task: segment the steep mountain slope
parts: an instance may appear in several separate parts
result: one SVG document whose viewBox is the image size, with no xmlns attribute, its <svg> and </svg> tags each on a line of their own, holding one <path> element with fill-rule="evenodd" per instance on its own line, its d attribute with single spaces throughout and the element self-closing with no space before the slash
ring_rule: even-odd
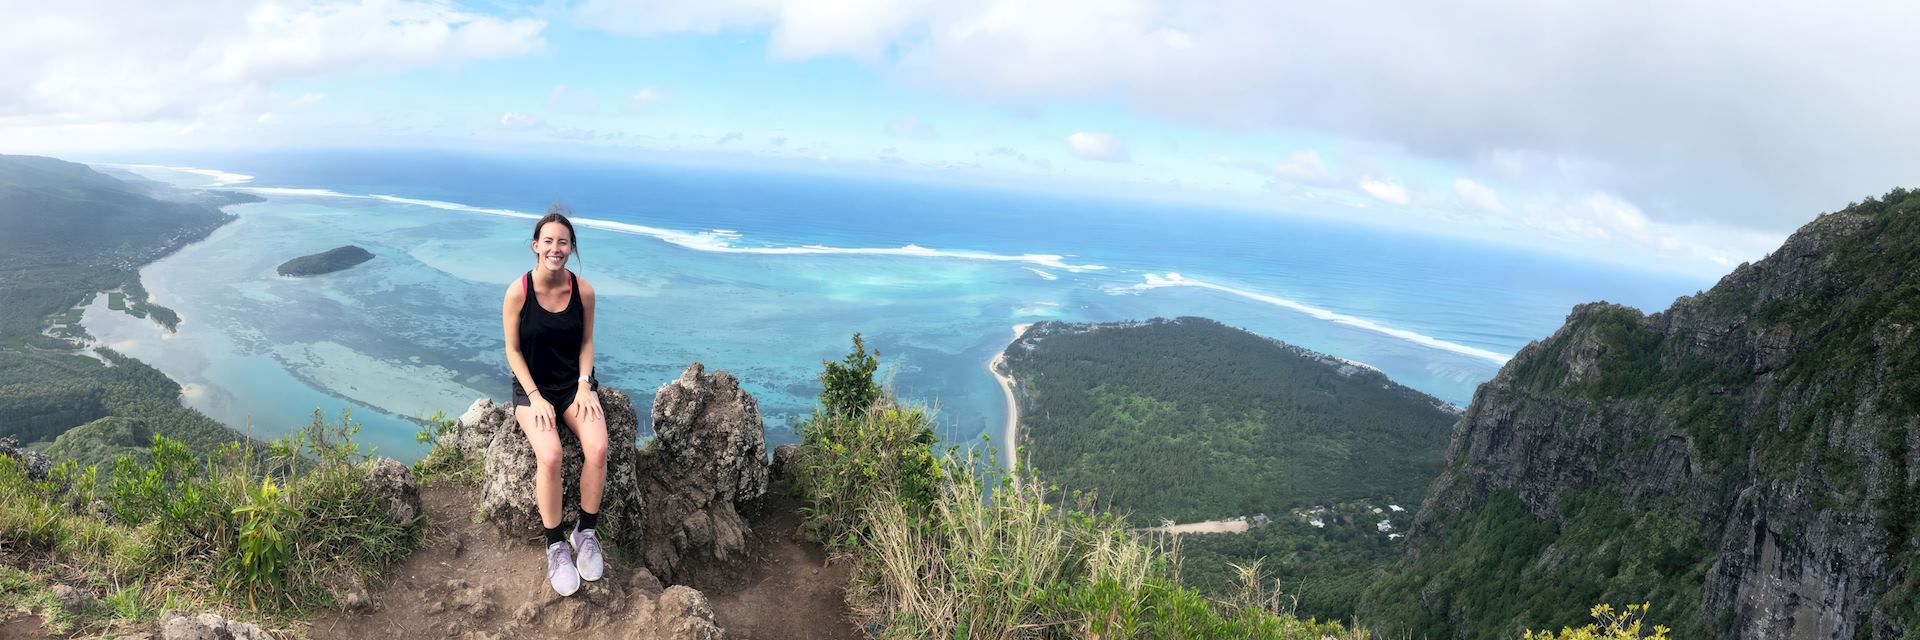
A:
<svg viewBox="0 0 1920 640">
<path fill-rule="evenodd" d="M 1561 330 L 1521 351 L 1494 379 L 1482 385 L 1451 436 L 1446 468 L 1416 518 L 1407 561 L 1369 592 L 1361 615 L 1428 637 L 1487 637 L 1581 622 L 1594 602 L 1652 601 L 1651 621 L 1672 626 L 1685 638 L 1920 638 L 1920 540 L 1920 421 L 1920 193 L 1897 191 L 1815 219 L 1766 259 L 1737 268 L 1710 290 L 1650 316 L 1605 302 L 1576 307 Z"/>
</svg>

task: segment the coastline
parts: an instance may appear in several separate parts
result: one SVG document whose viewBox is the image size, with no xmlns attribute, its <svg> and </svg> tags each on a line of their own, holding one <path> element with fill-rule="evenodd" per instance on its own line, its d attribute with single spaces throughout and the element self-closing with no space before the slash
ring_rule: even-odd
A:
<svg viewBox="0 0 1920 640">
<path fill-rule="evenodd" d="M 1010 375 L 1002 373 L 1000 368 L 1005 358 L 1006 346 L 987 363 L 987 370 L 994 376 L 1002 391 L 1007 411 L 1007 416 L 1003 430 L 1003 438 L 1007 472 L 1011 472 L 1017 470 L 1018 404 L 1013 390 L 1014 382 Z M 1013 335 L 1007 346 L 1011 347 L 1031 324 L 1015 324 L 1012 329 Z"/>
</svg>

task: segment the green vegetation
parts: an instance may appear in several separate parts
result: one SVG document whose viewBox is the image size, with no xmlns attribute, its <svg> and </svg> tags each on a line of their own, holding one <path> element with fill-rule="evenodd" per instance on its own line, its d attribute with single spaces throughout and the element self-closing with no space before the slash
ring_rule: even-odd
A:
<svg viewBox="0 0 1920 640">
<path fill-rule="evenodd" d="M 1021 410 L 1022 460 L 1069 491 L 1094 489 L 1136 523 L 1153 524 L 1165 519 L 1183 522 L 1265 513 L 1272 517 L 1298 506 L 1365 498 L 1417 502 L 1439 471 L 1453 416 L 1433 398 L 1393 383 L 1377 371 L 1349 365 L 1199 317 L 1119 326 L 1044 323 L 1028 330 L 1031 351 L 1017 344 L 1007 351 L 1007 366 L 1027 394 Z"/>
<path fill-rule="evenodd" d="M 1416 557 L 1367 590 L 1360 610 L 1392 631 L 1439 637 L 1503 635 L 1582 619 L 1581 603 L 1649 599 L 1661 606 L 1637 610 L 1634 616 L 1671 627 L 1682 637 L 1705 636 L 1711 627 L 1727 634 L 1731 618 L 1704 613 L 1702 587 L 1718 552 L 1719 523 L 1697 521 L 1698 501 L 1731 506 L 1738 491 L 1770 483 L 1806 488 L 1808 501 L 1831 516 L 1883 523 L 1887 551 L 1905 582 L 1876 585 L 1875 607 L 1892 617 L 1920 622 L 1919 573 L 1920 488 L 1912 482 L 1911 427 L 1920 409 L 1920 341 L 1910 337 L 1920 318 L 1920 193 L 1899 189 L 1811 222 L 1773 256 L 1738 269 L 1716 286 L 1667 313 L 1705 331 L 1661 331 L 1662 321 L 1608 303 L 1579 307 L 1559 337 L 1510 365 L 1514 390 L 1539 400 L 1586 408 L 1555 421 L 1569 429 L 1607 428 L 1600 456 L 1643 454 L 1662 438 L 1685 438 L 1706 491 L 1676 487 L 1676 495 L 1628 497 L 1602 486 L 1568 488 L 1557 496 L 1557 511 L 1537 517 L 1510 491 L 1442 514 Z M 1818 515 L 1789 513 L 1769 519 L 1789 541 L 1799 519 Z M 1725 346 L 1710 344 L 1720 326 L 1729 328 Z"/>
<path fill-rule="evenodd" d="M 1036 473 L 1070 491 L 1094 491 L 1137 526 L 1263 515 L 1273 523 L 1244 533 L 1190 536 L 1182 540 L 1182 582 L 1212 596 L 1226 596 L 1241 586 L 1236 567 L 1264 561 L 1299 612 L 1327 619 L 1351 619 L 1361 590 L 1399 557 L 1400 543 L 1378 529 L 1371 510 L 1396 502 L 1417 505 L 1438 472 L 1454 416 L 1433 398 L 1391 382 L 1381 373 L 1200 318 L 1110 325 L 1039 324 L 1007 351 L 1007 367 L 1027 394 L 1021 410 L 1022 457 Z M 1296 510 L 1330 508 L 1321 528 L 1308 525 Z"/>
<path fill-rule="evenodd" d="M 856 332 L 852 350 L 841 362 L 823 361 L 821 404 L 800 426 L 803 441 L 796 463 L 799 485 L 806 487 L 803 507 L 808 516 L 806 530 L 813 538 L 847 545 L 864 531 L 860 512 L 883 495 L 923 506 L 931 503 L 944 473 L 934 449 L 937 442 L 930 413 L 924 407 L 896 405 L 873 378 L 877 365 L 877 352 L 869 352 Z"/>
<path fill-rule="evenodd" d="M 1670 516 L 1673 510 L 1657 508 L 1632 509 L 1616 494 L 1600 489 L 1564 495 L 1559 505 L 1559 525 L 1535 517 L 1512 490 L 1494 494 L 1478 509 L 1448 514 L 1435 528 L 1439 538 L 1421 551 L 1412 563 L 1367 589 L 1360 610 L 1377 620 L 1391 633 L 1409 632 L 1415 637 L 1513 637 L 1529 629 L 1568 624 L 1587 617 L 1587 603 L 1647 598 L 1664 604 L 1661 609 L 1641 612 L 1644 617 L 1700 635 L 1697 623 L 1705 575 L 1714 558 L 1705 552 L 1708 533 L 1696 524 Z M 1419 602 L 1422 594 L 1442 594 L 1444 599 L 1436 606 L 1409 607 L 1400 603 Z"/>
<path fill-rule="evenodd" d="M 1589 613 L 1597 622 L 1578 628 L 1567 627 L 1558 633 L 1546 631 L 1527 631 L 1525 640 L 1635 640 L 1643 638 L 1651 640 L 1665 640 L 1670 629 L 1656 625 L 1650 630 L 1651 634 L 1645 633 L 1644 617 L 1650 606 L 1649 602 L 1636 605 L 1628 605 L 1624 611 L 1616 612 L 1607 604 L 1596 605 Z"/>
<path fill-rule="evenodd" d="M 242 436 L 201 414 L 178 406 L 179 386 L 149 366 L 101 347 L 93 349 L 101 360 L 76 353 L 86 339 L 73 307 L 106 290 L 110 306 L 172 327 L 179 319 L 173 311 L 149 303 L 138 279 L 137 268 L 206 235 L 232 218 L 215 206 L 252 200 L 251 196 L 227 194 L 187 194 L 184 201 L 150 198 L 147 187 L 130 185 L 77 164 L 36 157 L 0 155 L 0 221 L 10 232 L 0 235 L 0 297 L 8 302 L 0 308 L 0 437 L 10 437 L 85 464 L 105 465 L 121 454 L 145 450 L 151 434 L 162 434 L 204 452 Z"/>
<path fill-rule="evenodd" d="M 333 604 L 343 581 L 365 580 L 412 551 L 419 540 L 419 523 L 394 521 L 380 500 L 360 484 L 367 468 L 352 439 L 359 426 L 344 415 L 339 423 L 323 423 L 317 415 L 313 424 L 258 451 L 233 442 L 202 458 L 183 443 L 155 434 L 145 458 L 121 457 L 106 474 L 100 468 L 64 462 L 45 479 L 30 478 L 17 460 L 0 456 L 0 544 L 20 566 L 0 570 L 0 607 L 41 614 L 52 632 L 83 630 L 106 633 L 155 616 L 165 609 L 244 611 L 262 620 L 284 622 Z M 82 611 L 67 611 L 46 595 L 55 580 L 107 596 Z"/>
<path fill-rule="evenodd" d="M 374 258 L 373 254 L 360 247 L 349 245 L 329 250 L 324 252 L 298 257 L 279 265 L 276 272 L 282 276 L 305 277 L 335 272 L 350 268 Z"/>
<path fill-rule="evenodd" d="M 416 480 L 423 485 L 433 480 L 445 480 L 461 485 L 478 486 L 484 478 L 484 458 L 471 457 L 455 446 L 439 446 L 441 438 L 456 426 L 458 420 L 445 416 L 444 412 L 436 411 L 423 419 L 415 440 L 428 445 L 429 453 L 412 467 Z"/>
<path fill-rule="evenodd" d="M 1069 506 L 1056 500 L 1047 489 L 1023 476 L 983 477 L 980 470 L 994 466 L 972 457 L 956 459 L 951 451 L 935 456 L 927 447 L 934 439 L 924 408 L 900 408 L 883 389 L 868 407 L 826 404 L 829 399 L 847 396 L 822 393 L 822 408 L 808 424 L 799 459 L 806 465 L 799 488 L 809 505 L 809 528 L 834 533 L 828 540 L 857 560 L 855 583 L 849 595 L 859 614 L 886 638 L 1136 638 L 1365 638 L 1335 623 L 1296 618 L 1280 608 L 1280 599 L 1259 587 L 1265 582 L 1255 567 L 1245 589 L 1228 601 L 1213 601 L 1179 583 L 1169 554 L 1131 532 L 1120 518 L 1092 509 L 1089 501 Z M 835 383 L 866 389 L 873 381 L 827 365 Z M 863 345 L 846 362 L 866 371 Z M 892 444 L 882 446 L 863 443 L 876 433 Z M 853 478 L 865 478 L 858 492 L 847 491 Z"/>
<path fill-rule="evenodd" d="M 1324 526 L 1312 526 L 1308 514 L 1279 514 L 1268 524 L 1253 527 L 1244 533 L 1182 536 L 1179 543 L 1179 573 L 1182 583 L 1208 595 L 1223 596 L 1234 593 L 1244 585 L 1239 569 L 1257 561 L 1273 576 L 1277 591 L 1286 597 L 1294 611 L 1332 620 L 1351 620 L 1357 617 L 1356 606 L 1365 588 L 1402 556 L 1404 544 L 1378 528 L 1377 522 L 1389 521 L 1393 532 L 1405 532 L 1412 521 L 1412 512 L 1373 512 L 1381 507 L 1360 501 L 1332 505 L 1310 515 Z"/>
</svg>

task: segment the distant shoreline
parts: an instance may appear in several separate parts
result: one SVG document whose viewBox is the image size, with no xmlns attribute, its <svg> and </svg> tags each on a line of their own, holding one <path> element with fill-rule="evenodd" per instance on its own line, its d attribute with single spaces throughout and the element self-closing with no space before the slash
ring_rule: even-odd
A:
<svg viewBox="0 0 1920 640">
<path fill-rule="evenodd" d="M 1011 472 L 1017 470 L 1018 404 L 1013 390 L 1014 382 L 1011 376 L 1000 371 L 1000 366 L 1004 363 L 1006 349 L 1011 347 L 1031 324 L 1015 324 L 1013 328 L 1013 335 L 1007 346 L 1000 350 L 987 364 L 988 371 L 994 376 L 1002 390 L 1007 410 L 1007 418 L 1003 429 L 1004 447 L 1006 462 L 1006 469 Z"/>
</svg>

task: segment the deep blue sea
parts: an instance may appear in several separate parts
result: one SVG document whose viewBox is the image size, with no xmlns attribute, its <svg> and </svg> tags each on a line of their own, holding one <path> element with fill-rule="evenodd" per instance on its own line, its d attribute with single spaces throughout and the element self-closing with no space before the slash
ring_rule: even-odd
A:
<svg viewBox="0 0 1920 640">
<path fill-rule="evenodd" d="M 596 364 L 602 382 L 632 393 L 644 415 L 653 392 L 693 361 L 734 373 L 759 400 L 772 442 L 794 441 L 791 427 L 815 404 L 821 360 L 845 355 L 856 330 L 879 352 L 898 395 L 937 404 L 943 438 L 962 445 L 996 432 L 1007 410 L 985 363 L 1009 341 L 1013 325 L 1044 320 L 1105 321 L 1194 314 L 1373 366 L 1402 383 L 1459 405 L 1515 351 L 1559 327 L 1572 304 L 1603 299 L 1655 311 L 1710 285 L 1707 280 L 1580 262 L 1496 244 L 1415 235 L 1283 214 L 905 181 L 692 166 L 423 152 L 172 154 L 122 158 L 135 173 L 176 184 L 253 190 L 268 202 L 229 207 L 240 219 L 141 272 L 155 300 L 185 317 L 177 334 L 106 308 L 103 295 L 85 313 L 85 326 L 104 343 L 152 364 L 184 384 L 184 402 L 234 426 L 270 437 L 307 423 L 316 407 L 331 416 L 349 408 L 380 452 L 408 459 L 423 453 L 408 417 L 461 412 L 477 397 L 506 398 L 508 385 L 499 308 L 506 285 L 532 266 L 532 220 L 558 199 L 574 209 L 581 257 L 573 269 L 597 288 Z M 275 275 L 281 261 L 347 244 L 365 247 L 377 258 L 343 272 L 299 280 Z"/>
</svg>

